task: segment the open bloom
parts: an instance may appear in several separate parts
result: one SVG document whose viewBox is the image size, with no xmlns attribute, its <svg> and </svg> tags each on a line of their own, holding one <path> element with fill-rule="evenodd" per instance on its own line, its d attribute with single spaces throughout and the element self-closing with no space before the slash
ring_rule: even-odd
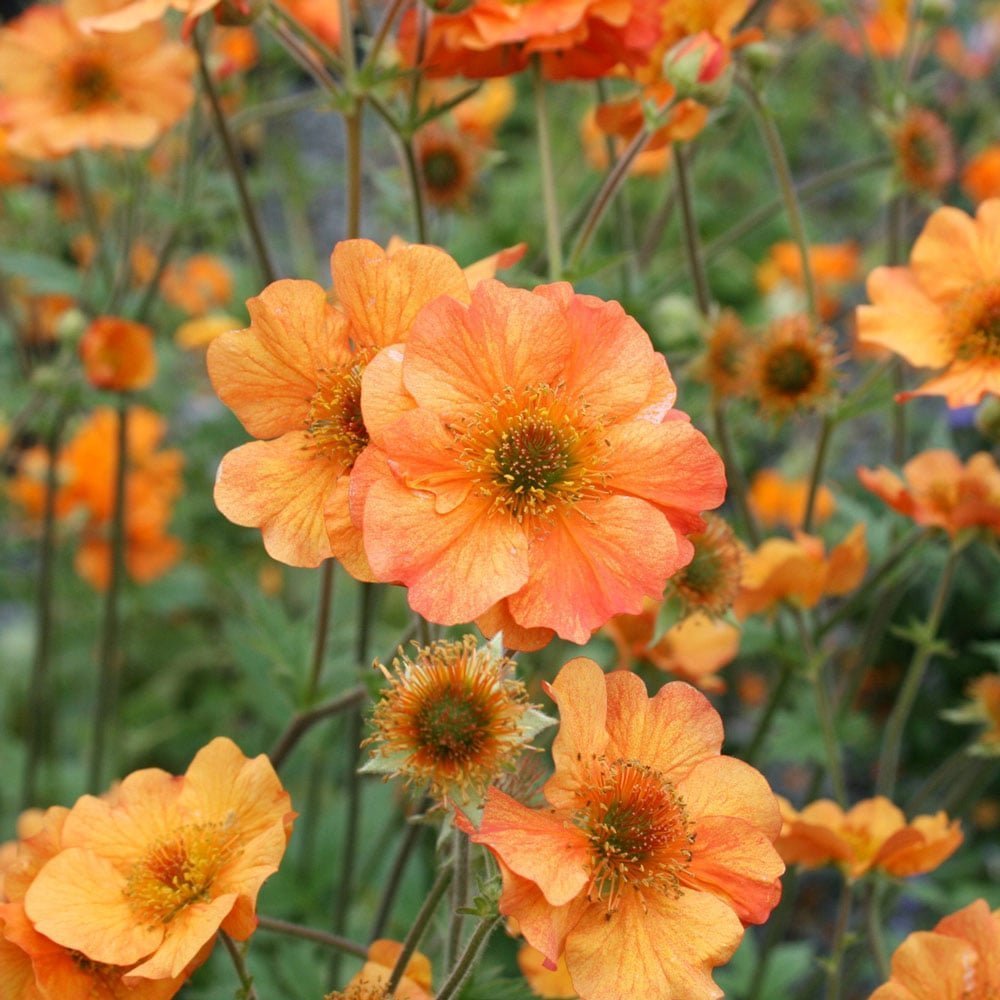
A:
<svg viewBox="0 0 1000 1000">
<path fill-rule="evenodd" d="M 744 924 L 764 922 L 779 899 L 783 866 L 771 843 L 781 828 L 777 803 L 764 778 L 749 765 L 719 754 L 723 735 L 720 717 L 701 694 L 682 682 L 667 684 L 650 700 L 641 679 L 625 671 L 605 675 L 593 661 L 577 658 L 566 665 L 548 690 L 560 709 L 560 728 L 553 747 L 556 770 L 544 789 L 550 808 L 530 809 L 493 787 L 474 841 L 486 845 L 500 865 L 504 885 L 500 913 L 516 918 L 521 934 L 554 965 L 562 954 L 577 993 L 602 1000 L 698 1000 L 721 997 L 710 970 L 728 960 L 742 937 Z"/>
<path fill-rule="evenodd" d="M 939 921 L 932 932 L 914 932 L 906 938 L 893 955 L 891 979 L 873 993 L 870 1000 L 989 1000 L 1000 993 L 1000 910 L 991 913 L 986 902 L 981 899 Z"/>
<path fill-rule="evenodd" d="M 808 252 L 809 264 L 816 290 L 819 313 L 824 320 L 831 320 L 840 309 L 840 293 L 857 275 L 860 255 L 858 246 L 852 242 L 833 244 L 812 244 Z M 791 241 L 780 241 L 772 246 L 767 257 L 757 269 L 756 280 L 761 292 L 788 296 L 789 291 L 796 297 L 799 305 L 804 305 L 802 294 L 804 282 L 801 253 L 797 244 Z"/>
<path fill-rule="evenodd" d="M 786 863 L 812 867 L 833 863 L 840 865 L 849 878 L 858 878 L 875 868 L 897 877 L 908 877 L 933 870 L 954 853 L 964 839 L 958 820 L 949 821 L 945 813 L 918 816 L 908 823 L 901 810 L 885 797 L 879 796 L 859 802 L 846 812 L 832 800 L 817 800 L 798 812 L 782 798 L 783 829 L 775 846 Z"/>
<path fill-rule="evenodd" d="M 691 559 L 693 548 L 685 536 L 704 527 L 698 512 L 721 504 L 726 484 L 720 458 L 686 418 L 670 410 L 676 393 L 663 357 L 654 352 L 648 336 L 617 304 L 574 293 L 568 284 L 542 286 L 531 293 L 486 280 L 476 287 L 468 304 L 443 295 L 417 315 L 406 344 L 383 351 L 365 370 L 361 409 L 372 442 L 354 470 L 351 502 L 375 576 L 407 585 L 411 607 L 432 621 L 451 624 L 475 620 L 488 635 L 504 629 L 504 644 L 518 649 L 539 648 L 555 633 L 581 643 L 615 613 L 640 611 L 644 596 L 660 597 L 667 579 Z"/>
<path fill-rule="evenodd" d="M 156 360 L 152 330 L 147 326 L 120 317 L 102 316 L 95 319 L 85 331 L 79 345 L 80 354 L 88 380 L 97 388 L 119 391 L 129 391 L 145 388 L 153 381 L 156 371 Z"/>
<path fill-rule="evenodd" d="M 255 902 L 262 883 L 275 872 L 284 853 L 293 817 L 289 798 L 265 755 L 248 760 L 233 742 L 219 736 L 197 754 L 182 779 L 155 768 L 127 775 L 110 800 L 84 795 L 66 815 L 61 832 L 61 849 L 41 867 L 23 899 L 27 915 L 38 932 L 98 963 L 136 966 L 128 972 L 128 980 L 167 979 L 178 976 L 220 928 L 238 940 L 244 940 L 256 929 Z"/>
<path fill-rule="evenodd" d="M 755 516 L 766 527 L 771 528 L 779 526 L 795 529 L 801 527 L 804 519 L 808 496 L 808 482 L 805 478 L 787 479 L 778 469 L 762 469 L 754 477 L 749 488 L 748 501 Z M 817 490 L 814 504 L 813 519 L 816 524 L 821 524 L 832 515 L 836 508 L 836 501 L 829 489 L 821 484 Z"/>
<path fill-rule="evenodd" d="M 908 267 L 878 267 L 868 277 L 867 289 L 872 305 L 858 307 L 858 342 L 887 348 L 917 367 L 941 369 L 940 373 L 915 390 L 898 395 L 900 402 L 918 395 L 944 396 L 951 407 L 977 404 L 985 394 L 1000 392 L 1000 237 L 1000 198 L 984 200 L 973 219 L 958 208 L 944 207 L 934 211 L 914 245 Z"/>
<path fill-rule="evenodd" d="M 873 469 L 858 468 L 858 477 L 862 484 L 893 508 L 921 525 L 938 527 L 953 535 L 964 529 L 981 527 L 1000 534 L 1000 469 L 991 454 L 984 452 L 976 453 L 964 465 L 955 453 L 944 449 L 933 449 L 918 454 L 903 467 L 903 479 L 884 467 Z"/>
<path fill-rule="evenodd" d="M 60 157 L 78 149 L 110 147 L 130 149 L 145 148 L 185 115 L 193 100 L 194 56 L 183 44 L 168 41 L 165 27 L 154 24 L 127 34 L 97 38 L 83 34 L 65 7 L 38 5 L 29 10 L 0 31 L 0 115 L 10 129 L 8 137 L 11 151 L 33 158 Z"/>
<path fill-rule="evenodd" d="M 414 952 L 407 963 L 404 974 L 391 995 L 386 993 L 386 988 L 403 946 L 398 942 L 386 939 L 377 939 L 369 946 L 367 960 L 343 991 L 333 991 L 324 1000 L 432 1000 L 432 972 L 430 960 L 419 951 Z"/>
</svg>

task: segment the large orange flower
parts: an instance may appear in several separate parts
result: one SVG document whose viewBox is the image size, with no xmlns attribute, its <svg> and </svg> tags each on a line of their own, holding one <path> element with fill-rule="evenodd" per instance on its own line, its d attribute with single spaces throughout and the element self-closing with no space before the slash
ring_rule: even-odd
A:
<svg viewBox="0 0 1000 1000">
<path fill-rule="evenodd" d="M 24 908 L 36 931 L 95 962 L 118 965 L 141 963 L 130 970 L 125 981 L 170 979 L 181 974 L 220 928 L 241 941 L 256 929 L 255 902 L 262 883 L 276 870 L 284 853 L 293 817 L 289 798 L 266 756 L 247 759 L 233 742 L 219 736 L 197 754 L 182 779 L 155 768 L 138 771 L 125 778 L 110 801 L 84 795 L 64 818 L 60 851 L 43 865 L 24 896 Z"/>
<path fill-rule="evenodd" d="M 964 465 L 956 454 L 943 448 L 920 453 L 904 465 L 902 479 L 886 468 L 870 469 L 858 468 L 858 477 L 862 484 L 896 510 L 922 525 L 939 527 L 953 535 L 964 529 L 982 527 L 994 533 L 1000 533 L 1000 469 L 991 454 L 984 452 L 976 453 Z"/>
<path fill-rule="evenodd" d="M 870 1000 L 987 1000 L 1000 994 L 1000 910 L 991 913 L 986 902 L 981 899 L 939 921 L 932 932 L 914 932 L 907 937 L 893 955 L 891 979 L 872 994 Z"/>
<path fill-rule="evenodd" d="M 556 79 L 601 77 L 621 65 L 632 68 L 646 61 L 650 48 L 660 36 L 659 0 L 525 0 L 516 4 L 502 0 L 475 0 L 462 11 L 454 14 L 434 13 L 428 28 L 422 65 L 428 76 L 502 77 L 524 69 L 535 55 L 540 57 L 546 75 Z M 400 46 L 405 58 L 413 63 L 417 49 L 417 17 L 411 10 L 401 23 Z"/>
<path fill-rule="evenodd" d="M 917 389 L 897 396 L 900 401 L 919 395 L 944 396 L 952 407 L 977 404 L 985 393 L 1000 393 L 1000 198 L 983 201 L 974 219 L 954 207 L 944 207 L 934 211 L 914 245 L 908 267 L 878 267 L 868 277 L 867 290 L 873 305 L 858 308 L 858 342 L 887 348 L 919 367 L 944 369 Z"/>
<path fill-rule="evenodd" d="M 9 150 L 31 158 L 59 157 L 78 149 L 110 147 L 132 149 L 146 147 L 185 115 L 193 100 L 194 55 L 183 45 L 168 41 L 164 26 L 152 25 L 123 35 L 92 37 L 83 34 L 65 7 L 36 5 L 0 32 L 0 118 L 9 128 Z"/>
<path fill-rule="evenodd" d="M 726 486 L 721 460 L 685 417 L 671 410 L 676 392 L 663 357 L 653 352 L 649 337 L 618 305 L 574 293 L 566 283 L 540 287 L 531 293 L 486 280 L 474 289 L 470 305 L 444 295 L 419 313 L 405 345 L 388 349 L 369 365 L 363 380 L 362 409 L 372 444 L 359 461 L 352 484 L 352 511 L 363 528 L 365 549 L 376 576 L 408 586 L 411 607 L 432 621 L 449 624 L 474 620 L 490 635 L 503 628 L 505 644 L 514 648 L 539 648 L 555 633 L 579 643 L 616 613 L 641 611 L 643 596 L 659 597 L 669 576 L 691 559 L 692 546 L 685 536 L 705 526 L 698 512 L 721 504 Z"/>
<path fill-rule="evenodd" d="M 834 802 L 826 799 L 815 801 L 799 812 L 782 798 L 783 829 L 776 846 L 786 863 L 812 867 L 833 863 L 840 865 L 850 879 L 858 878 L 875 868 L 897 877 L 908 877 L 933 870 L 954 853 L 964 840 L 958 820 L 949 821 L 945 813 L 918 816 L 908 823 L 901 810 L 885 797 L 879 796 L 859 802 L 846 812 Z"/>
<path fill-rule="evenodd" d="M 517 920 L 521 934 L 545 955 L 551 968 L 562 954 L 577 993 L 592 1000 L 698 1000 L 721 997 L 710 970 L 728 960 L 741 939 L 745 924 L 764 922 L 779 899 L 783 866 L 771 844 L 781 828 L 777 803 L 764 778 L 750 766 L 720 754 L 723 732 L 720 718 L 701 693 L 681 682 L 667 684 L 650 700 L 640 678 L 622 671 L 605 676 L 595 662 L 577 658 L 566 665 L 548 690 L 559 706 L 561 723 L 553 748 L 556 770 L 543 791 L 551 807 L 531 810 L 494 787 L 489 791 L 481 825 L 471 839 L 488 847 L 500 865 L 504 886 L 499 910 Z"/>
</svg>

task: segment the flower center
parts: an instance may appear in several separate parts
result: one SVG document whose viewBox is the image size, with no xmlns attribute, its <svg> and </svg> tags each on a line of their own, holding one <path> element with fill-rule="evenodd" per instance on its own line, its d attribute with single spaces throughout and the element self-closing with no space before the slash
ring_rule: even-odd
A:
<svg viewBox="0 0 1000 1000">
<path fill-rule="evenodd" d="M 495 510 L 506 512 L 519 521 L 551 515 L 557 508 L 597 494 L 602 476 L 594 467 L 599 447 L 597 428 L 588 427 L 580 410 L 575 408 L 557 391 L 545 384 L 517 394 L 510 389 L 494 398 L 470 423 L 461 436 L 463 465 L 472 473 L 482 495 L 492 497 Z"/>
<path fill-rule="evenodd" d="M 770 350 L 764 368 L 764 377 L 770 389 L 786 396 L 797 396 L 807 392 L 814 384 L 817 374 L 817 368 L 815 359 L 795 345 L 783 345 Z"/>
<path fill-rule="evenodd" d="M 979 283 L 970 288 L 951 305 L 948 324 L 956 356 L 959 360 L 1000 360 L 1000 280 Z"/>
<path fill-rule="evenodd" d="M 451 191 L 456 184 L 461 180 L 463 171 L 454 153 L 450 150 L 440 149 L 425 155 L 422 161 L 423 172 L 428 186 L 438 191 Z"/>
<path fill-rule="evenodd" d="M 82 111 L 117 98 L 118 92 L 114 76 L 106 60 L 97 54 L 82 54 L 67 67 L 64 80 L 67 99 L 73 111 Z"/>
<path fill-rule="evenodd" d="M 212 886 L 221 869 L 238 853 L 230 824 L 217 822 L 182 826 L 172 838 L 165 838 L 153 845 L 143 858 L 134 864 L 128 875 L 124 893 L 133 914 L 147 925 L 166 924 L 192 902 L 211 899 Z"/>
<path fill-rule="evenodd" d="M 361 410 L 361 379 L 368 357 L 361 355 L 355 362 L 324 372 L 319 387 L 310 402 L 307 430 L 318 453 L 340 463 L 346 471 L 353 467 L 354 461 L 369 441 Z"/>
<path fill-rule="evenodd" d="M 681 893 L 680 877 L 691 862 L 691 846 L 695 839 L 683 800 L 660 772 L 634 761 L 603 763 L 576 822 L 587 834 L 592 849 L 592 867 L 589 898 L 606 900 L 609 914 L 617 908 L 621 894 L 626 888 L 651 889 L 677 898 Z"/>
</svg>

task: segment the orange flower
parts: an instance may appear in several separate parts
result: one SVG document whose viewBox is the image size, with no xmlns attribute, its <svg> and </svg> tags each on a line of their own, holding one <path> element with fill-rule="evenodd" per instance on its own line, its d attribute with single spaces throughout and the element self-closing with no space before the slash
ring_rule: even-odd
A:
<svg viewBox="0 0 1000 1000">
<path fill-rule="evenodd" d="M 825 320 L 831 320 L 840 309 L 840 293 L 844 285 L 855 279 L 859 265 L 859 248 L 853 241 L 833 244 L 814 244 L 809 247 L 809 264 L 816 288 L 820 316 Z M 797 244 L 791 241 L 780 241 L 772 246 L 766 259 L 758 268 L 756 276 L 758 287 L 767 295 L 786 289 L 791 289 L 800 294 L 804 288 L 802 258 Z"/>
<path fill-rule="evenodd" d="M 598 123 L 597 114 L 599 109 L 591 107 L 586 112 L 580 124 L 580 135 L 585 156 L 589 164 L 599 170 L 606 170 L 609 165 L 608 145 L 609 133 L 605 132 Z M 670 167 L 671 153 L 668 143 L 655 148 L 644 147 L 636 156 L 629 167 L 629 174 L 635 176 L 647 176 L 661 174 Z M 621 155 L 628 142 L 621 136 L 611 134 L 610 138 L 612 142 L 616 157 Z"/>
<path fill-rule="evenodd" d="M 644 596 L 660 596 L 667 579 L 690 560 L 693 549 L 685 536 L 704 527 L 698 512 L 722 502 L 725 486 L 721 461 L 703 436 L 671 408 L 676 393 L 663 357 L 654 353 L 647 334 L 617 305 L 574 293 L 568 284 L 541 286 L 531 293 L 484 280 L 473 289 L 470 305 L 442 295 L 419 313 L 405 346 L 383 351 L 365 373 L 361 405 L 372 444 L 359 461 L 352 487 L 352 512 L 363 530 L 366 553 L 377 578 L 407 585 L 411 606 L 431 621 L 451 624 L 473 620 L 489 635 L 503 628 L 505 646 L 539 649 L 555 633 L 579 643 L 616 613 L 639 611 Z"/>
<path fill-rule="evenodd" d="M 343 992 L 335 991 L 327 996 L 324 1000 L 390 1000 L 385 991 L 393 969 L 402 951 L 402 944 L 386 939 L 376 939 L 369 947 L 367 960 L 360 971 L 351 980 Z M 417 950 L 409 959 L 402 978 L 391 995 L 391 1000 L 433 1000 L 430 960 Z"/>
<path fill-rule="evenodd" d="M 962 842 L 963 836 L 958 820 L 949 822 L 945 813 L 919 816 L 908 823 L 902 811 L 887 798 L 879 796 L 858 803 L 846 812 L 832 800 L 817 800 L 798 813 L 786 800 L 780 800 L 784 826 L 775 846 L 785 862 L 809 868 L 835 863 L 842 867 L 847 878 L 856 879 L 876 868 L 896 877 L 908 877 L 934 870 L 956 851 Z"/>
<path fill-rule="evenodd" d="M 786 527 L 794 529 L 800 527 L 804 518 L 808 492 L 808 483 L 804 478 L 788 479 L 775 469 L 762 469 L 755 475 L 748 492 L 748 500 L 755 517 L 766 527 Z M 820 524 L 827 520 L 836 509 L 836 501 L 828 488 L 820 484 L 814 506 L 814 522 Z"/>
<path fill-rule="evenodd" d="M 499 0 L 474 0 L 456 14 L 435 13 L 431 18 L 424 48 L 423 70 L 430 77 L 463 75 L 476 78 L 508 75 L 526 68 L 534 54 L 540 57 L 545 75 L 553 79 L 592 78 L 607 75 L 620 64 L 630 68 L 644 63 L 660 32 L 656 0 L 626 0 L 614 4 L 603 0 L 524 0 L 518 4 Z M 410 10 L 401 22 L 399 44 L 406 61 L 413 64 L 417 48 L 416 12 Z"/>
<path fill-rule="evenodd" d="M 952 536 L 965 529 L 982 527 L 993 533 L 1000 533 L 1000 469 L 990 453 L 982 452 L 973 455 L 965 465 L 952 451 L 936 449 L 920 453 L 903 466 L 903 480 L 883 466 L 874 470 L 858 468 L 858 477 L 862 484 L 893 508 L 921 525 L 939 527 Z"/>
<path fill-rule="evenodd" d="M 190 351 L 205 348 L 218 336 L 240 328 L 242 321 L 227 314 L 213 313 L 186 321 L 180 325 L 174 333 L 174 341 L 181 349 Z"/>
<path fill-rule="evenodd" d="M 767 31 L 781 34 L 796 34 L 810 30 L 820 23 L 823 17 L 822 6 L 815 0 L 777 0 L 768 7 L 766 23 Z"/>
<path fill-rule="evenodd" d="M 974 220 L 955 207 L 942 207 L 932 214 L 912 250 L 909 267 L 878 267 L 869 275 L 867 289 L 873 305 L 858 308 L 858 341 L 887 348 L 917 366 L 945 370 L 915 390 L 896 396 L 901 402 L 918 395 L 944 395 L 950 407 L 974 405 L 988 392 L 1000 393 L 1000 256 L 995 249 L 1000 243 L 1000 199 L 989 199 L 981 204 Z"/>
<path fill-rule="evenodd" d="M 565 956 L 561 956 L 555 969 L 549 969 L 545 963 L 545 956 L 537 949 L 528 944 L 523 944 L 519 949 L 517 955 L 517 963 L 533 994 L 548 1000 L 576 1000 L 577 996 L 566 967 Z"/>
<path fill-rule="evenodd" d="M 619 656 L 617 669 L 631 669 L 635 660 L 648 662 L 657 668 L 708 691 L 721 692 L 726 689 L 726 682 L 717 676 L 717 672 L 736 657 L 740 643 L 740 628 L 702 612 L 689 615 L 667 630 L 659 640 L 653 643 L 659 608 L 654 602 L 649 602 L 640 615 L 617 615 L 604 627 L 615 643 Z"/>
<path fill-rule="evenodd" d="M 864 576 L 868 558 L 864 524 L 859 524 L 826 556 L 822 540 L 817 537 L 797 532 L 794 539 L 774 538 L 767 540 L 745 559 L 741 590 L 734 603 L 734 611 L 741 618 L 769 609 L 779 601 L 787 600 L 806 609 L 815 606 L 822 597 L 843 595 L 858 586 Z"/>
<path fill-rule="evenodd" d="M 968 702 L 959 707 L 942 713 L 944 717 L 953 722 L 986 725 L 974 744 L 968 749 L 971 754 L 982 756 L 994 756 L 1000 754 L 1000 676 L 993 674 L 987 674 L 974 679 L 967 687 Z"/>
<path fill-rule="evenodd" d="M 951 130 L 939 116 L 925 108 L 911 107 L 893 132 L 892 136 L 900 172 L 904 180 L 913 188 L 933 194 L 939 194 L 954 177 L 957 169 Z"/>
<path fill-rule="evenodd" d="M 1000 144 L 995 144 L 985 148 L 969 159 L 962 172 L 961 179 L 962 188 L 974 202 L 979 203 L 991 198 L 1000 198 Z"/>
<path fill-rule="evenodd" d="M 908 21 L 908 7 L 911 0 L 866 0 L 861 13 L 862 21 L 860 34 L 852 22 L 841 20 L 831 22 L 828 34 L 852 54 L 860 54 L 867 50 L 882 58 L 894 58 L 900 54 L 907 35 Z"/>
<path fill-rule="evenodd" d="M 891 979 L 873 993 L 870 1000 L 989 1000 L 1000 992 L 1000 911 L 991 912 L 986 902 L 981 899 L 939 921 L 932 932 L 913 932 L 905 939 L 893 955 Z"/>
<path fill-rule="evenodd" d="M 731 526 L 717 515 L 705 515 L 706 529 L 688 536 L 694 548 L 692 560 L 672 577 L 668 589 L 680 598 L 686 611 L 699 610 L 711 615 L 720 615 L 729 609 L 739 589 L 744 551 Z"/>
<path fill-rule="evenodd" d="M 702 694 L 682 682 L 667 684 L 650 700 L 640 678 L 624 671 L 605 676 L 595 662 L 578 658 L 565 665 L 548 691 L 560 707 L 561 724 L 553 748 L 555 772 L 544 788 L 550 807 L 530 810 L 494 787 L 489 790 L 482 822 L 471 840 L 487 846 L 498 862 L 503 879 L 500 913 L 515 917 L 526 940 L 543 953 L 551 969 L 562 955 L 578 994 L 608 1000 L 660 1000 L 718 997 L 710 970 L 728 960 L 741 939 L 745 923 L 763 923 L 779 899 L 783 867 L 771 843 L 781 829 L 777 803 L 762 775 L 741 761 L 719 755 L 723 736 L 720 718 Z"/>
<path fill-rule="evenodd" d="M 79 953 L 58 944 L 38 932 L 28 919 L 24 909 L 24 897 L 41 868 L 63 849 L 62 832 L 68 809 L 56 806 L 39 815 L 37 830 L 22 832 L 19 825 L 20 840 L 16 847 L 16 856 L 8 866 L 9 877 L 0 907 L 0 995 L 21 1000 L 74 1000 L 78 997 L 112 1000 L 125 995 L 136 1000 L 168 1000 L 178 992 L 191 972 L 206 960 L 214 942 L 210 940 L 178 976 L 159 980 L 144 980 L 131 987 L 122 982 L 131 968 L 89 961 Z"/>
<path fill-rule="evenodd" d="M 128 34 L 96 38 L 84 35 L 64 7 L 35 6 L 0 30 L 0 92 L 11 151 L 32 158 L 53 158 L 84 148 L 145 148 L 185 115 L 193 100 L 193 54 L 183 45 L 168 41 L 164 27 L 155 24 Z"/>
<path fill-rule="evenodd" d="M 786 416 L 798 410 L 815 406 L 831 393 L 834 381 L 834 349 L 832 332 L 826 328 L 817 329 L 806 315 L 791 315 L 774 321 L 754 349 L 749 364 L 752 387 L 762 409 L 776 417 Z"/>
<path fill-rule="evenodd" d="M 369 440 L 361 410 L 361 374 L 379 348 L 404 341 L 419 310 L 442 293 L 468 300 L 469 281 L 449 255 L 432 247 L 415 245 L 389 254 L 368 240 L 351 240 L 337 244 L 330 259 L 338 306 L 330 306 L 325 290 L 313 282 L 287 279 L 275 282 L 247 303 L 251 321 L 249 328 L 222 334 L 211 343 L 206 362 L 215 391 L 257 440 L 229 452 L 222 460 L 215 488 L 215 504 L 233 523 L 261 529 L 266 552 L 278 561 L 297 566 L 314 566 L 332 556 L 358 579 L 372 579 L 358 529 L 353 526 L 348 510 L 348 487 L 355 461 Z"/>
<path fill-rule="evenodd" d="M 716 399 L 734 398 L 743 394 L 747 390 L 748 375 L 749 340 L 746 329 L 738 315 L 731 310 L 725 310 L 712 320 L 707 336 L 705 351 L 695 360 L 693 371 L 710 386 Z"/>
<path fill-rule="evenodd" d="M 339 3 L 332 4 L 324 0 L 281 0 L 281 7 L 319 39 L 336 52 L 339 48 L 341 32 L 340 9 Z"/>
<path fill-rule="evenodd" d="M 182 264 L 169 266 L 164 273 L 161 284 L 161 290 L 164 300 L 193 316 L 200 316 L 229 304 L 233 293 L 233 279 L 228 267 L 216 256 L 209 254 L 196 254 Z"/>
<path fill-rule="evenodd" d="M 433 122 L 420 130 L 414 137 L 417 161 L 426 194 L 429 202 L 441 208 L 464 208 L 468 206 L 469 199 L 476 182 L 477 160 L 476 151 L 468 139 L 446 129 L 437 122 Z"/>
<path fill-rule="evenodd" d="M 118 317 L 102 316 L 93 320 L 84 333 L 78 346 L 88 380 L 97 388 L 118 391 L 132 391 L 144 388 L 151 384 L 156 374 L 156 356 L 153 344 L 153 331 L 147 326 Z"/>
<path fill-rule="evenodd" d="M 62 830 L 61 850 L 43 865 L 23 897 L 26 914 L 38 932 L 96 962 L 119 965 L 140 964 L 128 972 L 125 981 L 178 977 L 220 928 L 241 941 L 256 929 L 255 904 L 260 886 L 277 868 L 284 853 L 293 818 L 288 797 L 266 756 L 247 759 L 233 742 L 220 736 L 198 752 L 182 779 L 155 768 L 137 771 L 125 778 L 110 801 L 84 795 L 67 814 Z"/>
<path fill-rule="evenodd" d="M 439 797 L 468 802 L 472 796 L 481 796 L 487 786 L 504 772 L 513 770 L 525 746 L 543 729 L 554 722 L 528 704 L 526 689 L 513 675 L 515 665 L 495 642 L 478 649 L 474 636 L 465 636 L 461 642 L 440 641 L 418 649 L 412 658 L 402 653 L 393 662 L 393 672 L 376 663 L 389 683 L 374 710 L 372 723 L 376 733 L 365 742 L 376 746 L 362 771 L 390 776 L 401 775 Z"/>
</svg>

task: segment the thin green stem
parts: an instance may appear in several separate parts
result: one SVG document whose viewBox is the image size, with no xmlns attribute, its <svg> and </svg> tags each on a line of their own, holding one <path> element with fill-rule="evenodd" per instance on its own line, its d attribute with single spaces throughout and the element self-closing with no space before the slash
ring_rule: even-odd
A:
<svg viewBox="0 0 1000 1000">
<path fill-rule="evenodd" d="M 314 942 L 339 951 L 362 958 L 367 958 L 367 948 L 346 938 L 321 930 L 303 926 L 290 922 L 258 914 L 258 928 L 264 930 L 295 937 Z"/>
<path fill-rule="evenodd" d="M 768 152 L 779 188 L 792 236 L 799 250 L 808 313 L 814 324 L 819 321 L 815 283 L 805 228 L 800 205 L 783 143 L 772 112 L 749 81 L 741 80 L 741 86 L 752 111 L 760 133 Z"/>
<path fill-rule="evenodd" d="M 445 866 L 440 872 L 412 925 L 404 941 L 401 952 L 386 984 L 385 994 L 391 995 L 397 988 L 404 974 L 407 965 L 429 925 L 438 904 L 446 892 L 453 876 L 452 866 Z"/>
<path fill-rule="evenodd" d="M 369 937 L 371 941 L 383 936 L 397 895 L 402 883 L 403 874 L 422 833 L 427 828 L 418 820 L 432 803 L 431 799 L 425 797 L 418 806 L 414 814 L 408 817 L 404 832 L 383 890 L 378 909 Z"/>
<path fill-rule="evenodd" d="M 460 958 L 437 994 L 437 1000 L 449 1000 L 456 995 L 471 972 L 493 931 L 502 919 L 501 915 L 497 914 L 483 919 L 473 933 Z"/>
<path fill-rule="evenodd" d="M 811 532 L 816 512 L 816 501 L 823 481 L 832 433 L 836 423 L 834 417 L 828 413 L 824 413 L 822 420 L 808 486 L 807 498 L 803 519 L 802 530 L 805 534 Z"/>
<path fill-rule="evenodd" d="M 99 794 L 104 786 L 104 769 L 108 738 L 115 729 L 121 665 L 119 647 L 119 604 L 125 569 L 126 512 L 127 506 L 128 436 L 129 412 L 126 394 L 120 392 L 118 399 L 112 510 L 110 529 L 110 560 L 109 575 L 105 598 L 99 650 L 99 681 L 94 714 L 88 786 L 92 794 Z"/>
<path fill-rule="evenodd" d="M 682 231 L 684 239 L 684 248 L 695 293 L 695 301 L 704 320 L 711 316 L 712 300 L 707 275 L 701 249 L 701 243 L 694 211 L 693 195 L 686 158 L 683 150 L 675 143 L 672 148 L 672 152 L 676 190 L 681 211 Z"/>
<path fill-rule="evenodd" d="M 455 874 L 452 882 L 451 903 L 452 909 L 446 946 L 444 964 L 446 968 L 451 966 L 459 952 L 464 920 L 464 915 L 458 911 L 467 905 L 470 881 L 471 852 L 468 836 L 456 827 L 453 830 L 453 855 L 451 861 Z"/>
<path fill-rule="evenodd" d="M 76 187 L 88 232 L 94 244 L 94 258 L 110 291 L 114 278 L 114 265 L 108 255 L 95 199 L 91 188 L 83 155 L 80 151 L 75 151 L 70 158 Z"/>
<path fill-rule="evenodd" d="M 754 765 L 762 750 L 776 714 L 783 703 L 791 682 L 795 674 L 796 661 L 787 657 L 782 664 L 778 680 L 772 687 L 766 704 L 760 716 L 743 757 L 746 763 Z"/>
<path fill-rule="evenodd" d="M 367 697 L 367 691 L 363 685 L 357 685 L 328 702 L 296 714 L 276 742 L 269 755 L 273 766 L 277 769 L 283 764 L 292 750 L 309 730 L 319 722 L 361 704 Z"/>
<path fill-rule="evenodd" d="M 727 497 L 733 500 L 746 531 L 747 537 L 754 546 L 759 545 L 762 537 L 758 523 L 749 503 L 747 482 L 739 463 L 729 428 L 726 403 L 725 399 L 715 399 L 712 404 L 712 414 L 716 440 L 723 460 L 728 482 Z"/>
<path fill-rule="evenodd" d="M 65 410 L 60 410 L 53 419 L 46 441 L 45 490 L 39 556 L 35 650 L 27 702 L 27 743 L 22 792 L 22 810 L 38 805 L 37 775 L 47 742 L 51 742 L 52 700 L 49 695 L 50 681 L 51 640 L 53 632 L 54 573 L 56 538 L 56 502 L 58 487 L 58 454 L 65 418 Z"/>
<path fill-rule="evenodd" d="M 843 957 L 846 946 L 846 936 L 849 925 L 853 899 L 853 881 L 845 879 L 838 906 L 831 947 L 831 955 L 827 968 L 826 1000 L 840 1000 L 842 985 Z"/>
<path fill-rule="evenodd" d="M 885 888 L 885 881 L 877 873 L 869 887 L 865 910 L 866 931 L 870 950 L 878 968 L 881 980 L 888 980 L 891 970 L 883 927 L 883 899 Z"/>
<path fill-rule="evenodd" d="M 198 61 L 198 69 L 203 91 L 208 99 L 213 123 L 224 151 L 225 159 L 235 186 L 241 211 L 257 260 L 264 283 L 272 283 L 278 276 L 267 245 L 257 211 L 249 192 L 241 157 L 230 130 L 206 61 L 205 44 L 199 31 L 195 30 L 192 34 Z"/>
<path fill-rule="evenodd" d="M 219 930 L 218 935 L 230 957 L 241 984 L 241 1000 L 258 1000 L 258 996 L 253 985 L 253 980 L 247 968 L 243 953 L 233 940 L 225 931 Z"/>
<path fill-rule="evenodd" d="M 563 263 L 559 211 L 552 152 L 552 139 L 545 82 L 540 57 L 536 56 L 533 62 L 533 77 L 537 135 L 545 225 L 549 280 L 558 281 L 563 275 Z"/>
<path fill-rule="evenodd" d="M 324 664 L 331 616 L 334 587 L 336 560 L 326 559 L 321 568 L 320 592 L 311 663 L 305 699 L 306 706 L 312 705 L 318 693 Z"/>
<path fill-rule="evenodd" d="M 934 594 L 928 616 L 905 676 L 899 695 L 890 715 L 885 731 L 880 757 L 876 789 L 879 794 L 891 799 L 894 793 L 904 731 L 929 663 L 935 652 L 937 631 L 948 599 L 960 550 L 953 545 L 949 552 Z"/>
<path fill-rule="evenodd" d="M 363 68 L 368 68 L 376 62 L 397 17 L 403 9 L 412 0 L 392 0 L 385 13 L 373 38 L 364 60 Z"/>
</svg>

